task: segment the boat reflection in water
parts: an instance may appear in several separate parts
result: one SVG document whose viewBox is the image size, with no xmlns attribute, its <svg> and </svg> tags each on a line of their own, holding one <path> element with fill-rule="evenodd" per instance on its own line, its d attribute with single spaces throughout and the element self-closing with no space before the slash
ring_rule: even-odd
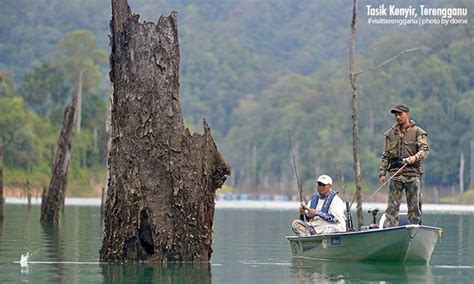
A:
<svg viewBox="0 0 474 284">
<path fill-rule="evenodd" d="M 372 262 L 359 262 L 337 261 L 327 261 L 307 259 L 293 258 L 292 264 L 290 269 L 294 279 L 299 283 L 308 283 L 343 282 L 370 282 L 423 283 L 431 283 L 434 281 L 430 266 L 426 264 L 412 264 L 381 262 L 380 263 Z"/>
</svg>

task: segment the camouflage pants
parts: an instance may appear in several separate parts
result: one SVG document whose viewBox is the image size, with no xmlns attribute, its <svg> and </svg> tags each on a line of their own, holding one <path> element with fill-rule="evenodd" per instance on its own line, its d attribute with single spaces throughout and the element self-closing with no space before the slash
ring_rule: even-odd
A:
<svg viewBox="0 0 474 284">
<path fill-rule="evenodd" d="M 411 179 L 391 180 L 390 183 L 389 190 L 388 207 L 386 211 L 387 226 L 390 227 L 398 226 L 399 222 L 399 212 L 403 191 L 405 191 L 407 201 L 408 213 L 408 222 L 411 224 L 420 224 L 421 218 L 421 209 L 419 204 L 420 198 L 420 178 L 409 178 Z"/>
</svg>

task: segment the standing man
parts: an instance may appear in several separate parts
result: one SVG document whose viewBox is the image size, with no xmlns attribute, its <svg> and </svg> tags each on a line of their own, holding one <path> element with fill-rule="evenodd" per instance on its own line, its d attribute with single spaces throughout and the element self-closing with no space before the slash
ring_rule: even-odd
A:
<svg viewBox="0 0 474 284">
<path fill-rule="evenodd" d="M 332 190 L 332 178 L 327 175 L 320 175 L 316 181 L 317 193 L 314 194 L 307 205 L 301 204 L 300 210 L 301 220 L 294 220 L 292 224 L 293 232 L 300 236 L 307 236 L 317 234 L 327 234 L 346 231 L 346 224 L 344 212 L 345 208 L 344 203 L 337 195 L 337 191 Z M 303 219 L 304 213 L 306 217 L 306 223 Z"/>
<path fill-rule="evenodd" d="M 407 165 L 390 181 L 389 190 L 388 206 L 386 212 L 387 223 L 388 227 L 398 226 L 399 220 L 399 211 L 402 194 L 405 191 L 407 201 L 408 213 L 408 222 L 411 224 L 420 224 L 421 220 L 420 195 L 420 178 L 423 173 L 421 162 L 429 154 L 429 149 L 426 132 L 415 124 L 415 122 L 409 118 L 409 106 L 402 104 L 392 108 L 391 113 L 395 116 L 396 123 L 384 133 L 385 137 L 384 149 L 382 157 L 379 175 L 380 184 L 385 183 L 387 173 L 392 175 L 397 171 L 405 164 Z"/>
</svg>

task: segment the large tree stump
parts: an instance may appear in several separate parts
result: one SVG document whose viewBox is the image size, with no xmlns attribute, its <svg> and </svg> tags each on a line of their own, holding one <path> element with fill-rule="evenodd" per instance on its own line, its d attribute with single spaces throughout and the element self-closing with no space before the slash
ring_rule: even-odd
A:
<svg viewBox="0 0 474 284">
<path fill-rule="evenodd" d="M 100 261 L 138 261 L 157 262 L 180 261 L 209 261 L 211 256 L 212 230 L 216 189 L 221 187 L 231 170 L 218 151 L 208 126 L 204 120 L 204 134 L 191 134 L 184 126 L 179 100 L 179 49 L 176 12 L 167 17 L 160 17 L 157 24 L 144 22 L 140 24 L 138 15 L 132 14 L 126 0 L 112 0 L 112 41 L 111 67 L 110 78 L 114 85 L 112 112 L 112 143 L 109 155 L 109 183 L 107 195 L 102 247 L 100 251 Z"/>
<path fill-rule="evenodd" d="M 71 140 L 72 135 L 75 111 L 75 102 L 65 108 L 62 127 L 58 142 L 58 146 L 52 164 L 52 176 L 50 182 L 49 188 L 44 190 L 42 196 L 41 213 L 40 222 L 44 225 L 54 225 L 58 223 L 60 218 L 60 214 L 64 206 L 65 193 L 67 184 L 67 172 L 70 158 Z"/>
</svg>

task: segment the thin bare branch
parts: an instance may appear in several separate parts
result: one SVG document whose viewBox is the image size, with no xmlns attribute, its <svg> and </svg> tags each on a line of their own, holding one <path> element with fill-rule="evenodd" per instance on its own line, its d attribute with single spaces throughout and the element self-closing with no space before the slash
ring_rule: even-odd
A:
<svg viewBox="0 0 474 284">
<path fill-rule="evenodd" d="M 351 25 L 351 45 L 349 53 L 349 75 L 351 88 L 352 102 L 352 116 L 353 152 L 355 186 L 356 188 L 354 197 L 357 201 L 358 207 L 361 208 L 357 210 L 358 224 L 358 228 L 361 228 L 363 222 L 362 201 L 362 184 L 361 186 L 362 178 L 361 167 L 360 165 L 359 148 L 358 106 L 357 79 L 355 69 L 355 54 L 357 14 L 358 4 L 358 0 L 353 0 L 353 9 Z"/>
<path fill-rule="evenodd" d="M 431 49 L 427 47 L 421 46 L 423 47 L 418 47 L 405 50 L 401 51 L 401 52 L 382 63 L 376 66 L 360 71 L 355 73 L 355 76 L 357 76 L 370 71 L 373 71 L 382 67 L 393 61 L 402 55 L 406 53 L 415 52 L 413 51 L 423 50 L 430 51 Z"/>
</svg>

